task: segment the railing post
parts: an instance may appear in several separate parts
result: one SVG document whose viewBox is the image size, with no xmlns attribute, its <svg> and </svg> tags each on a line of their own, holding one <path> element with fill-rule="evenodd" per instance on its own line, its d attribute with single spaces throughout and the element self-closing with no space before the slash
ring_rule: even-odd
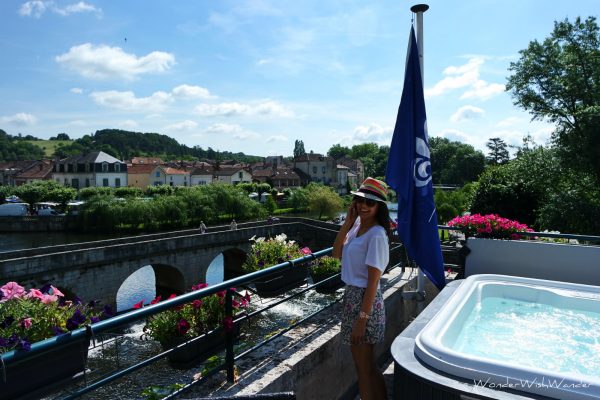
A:
<svg viewBox="0 0 600 400">
<path fill-rule="evenodd" d="M 232 304 L 233 290 L 230 288 L 226 290 L 225 305 L 225 310 L 227 322 L 225 325 L 225 336 L 226 354 L 226 358 L 227 380 L 232 383 L 235 381 L 234 360 L 234 352 L 233 348 L 234 340 L 234 332 L 235 330 L 233 326 L 233 306 Z"/>
</svg>

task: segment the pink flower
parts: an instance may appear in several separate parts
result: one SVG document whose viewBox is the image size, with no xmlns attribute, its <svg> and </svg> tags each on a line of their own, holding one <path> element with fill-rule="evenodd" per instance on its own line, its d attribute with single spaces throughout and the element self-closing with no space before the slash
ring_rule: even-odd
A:
<svg viewBox="0 0 600 400">
<path fill-rule="evenodd" d="M 156 303 L 160 302 L 161 298 L 161 295 L 160 295 L 156 297 L 149 303 L 152 304 L 158 304 Z"/>
<path fill-rule="evenodd" d="M 28 294 L 27 297 L 30 298 L 37 298 L 41 300 L 44 298 L 44 295 L 40 290 L 32 288 L 33 289 L 30 289 Z"/>
<path fill-rule="evenodd" d="M 228 316 L 224 318 L 222 322 L 223 322 L 223 326 L 225 330 L 226 331 L 228 332 L 232 330 L 234 326 L 233 319 L 231 316 Z"/>
<path fill-rule="evenodd" d="M 142 300 L 132 306 L 133 309 L 138 309 L 142 308 L 144 304 L 144 300 Z"/>
<path fill-rule="evenodd" d="M 177 324 L 177 332 L 182 336 L 183 336 L 189 331 L 190 327 L 190 325 L 188 321 L 184 319 L 181 319 Z"/>
<path fill-rule="evenodd" d="M 25 291 L 24 287 L 21 286 L 15 282 L 9 282 L 4 285 L 5 286 L 0 287 L 0 289 L 7 300 L 9 299 L 16 298 L 21 298 L 25 296 Z"/>
<path fill-rule="evenodd" d="M 58 299 L 59 298 L 55 295 L 52 295 L 44 294 L 42 298 L 40 299 L 43 304 L 49 304 L 57 301 Z"/>
<path fill-rule="evenodd" d="M 21 326 L 27 330 L 27 329 L 31 328 L 32 324 L 31 318 L 26 318 L 21 321 Z"/>
<path fill-rule="evenodd" d="M 64 297 L 64 294 L 57 288 L 53 286 L 51 286 L 52 291 L 53 295 L 59 296 L 60 297 Z"/>
<path fill-rule="evenodd" d="M 192 290 L 198 290 L 208 287 L 208 284 L 206 283 L 199 283 L 199 284 L 192 286 Z"/>
<path fill-rule="evenodd" d="M 300 251 L 302 254 L 307 255 L 312 254 L 312 251 L 307 247 L 303 247 L 305 248 L 301 248 Z"/>
<path fill-rule="evenodd" d="M 198 309 L 202 306 L 202 301 L 198 299 L 196 301 L 195 299 L 192 303 L 193 308 Z"/>
</svg>

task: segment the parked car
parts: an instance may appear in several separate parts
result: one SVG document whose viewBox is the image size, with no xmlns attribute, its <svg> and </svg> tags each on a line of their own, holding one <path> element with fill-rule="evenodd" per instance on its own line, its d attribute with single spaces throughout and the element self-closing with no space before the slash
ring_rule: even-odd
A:
<svg viewBox="0 0 600 400">
<path fill-rule="evenodd" d="M 49 207 L 47 208 L 40 209 L 37 211 L 37 215 L 40 216 L 59 216 L 64 215 Z"/>
<path fill-rule="evenodd" d="M 0 204 L 0 216 L 26 216 L 28 213 L 28 204 L 24 203 L 6 203 L 4 204 Z"/>
</svg>

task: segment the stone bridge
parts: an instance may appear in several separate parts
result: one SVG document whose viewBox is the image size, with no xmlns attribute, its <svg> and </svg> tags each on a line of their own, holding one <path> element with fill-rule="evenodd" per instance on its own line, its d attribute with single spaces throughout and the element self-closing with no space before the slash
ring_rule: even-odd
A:
<svg viewBox="0 0 600 400">
<path fill-rule="evenodd" d="M 224 257 L 224 279 L 228 279 L 243 274 L 241 267 L 250 248 L 250 237 L 272 237 L 284 232 L 289 238 L 309 247 L 314 251 L 332 246 L 339 226 L 303 218 L 281 218 L 280 223 L 270 224 L 259 222 L 238 224 L 237 230 L 220 227 L 209 228 L 204 235 L 195 229 L 90 242 L 45 247 L 0 253 L 0 283 L 15 281 L 27 287 L 40 287 L 47 283 L 51 283 L 70 295 L 76 295 L 86 300 L 95 299 L 116 307 L 117 292 L 127 278 L 143 266 L 151 265 L 155 273 L 157 293 L 182 293 L 194 284 L 206 281 L 206 273 L 211 262 L 222 253 Z"/>
</svg>

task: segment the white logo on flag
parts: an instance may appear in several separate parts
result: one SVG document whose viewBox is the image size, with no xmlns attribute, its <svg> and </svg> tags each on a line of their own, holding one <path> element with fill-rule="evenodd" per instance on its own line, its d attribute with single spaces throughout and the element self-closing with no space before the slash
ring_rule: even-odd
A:
<svg viewBox="0 0 600 400">
<path fill-rule="evenodd" d="M 422 138 L 418 137 L 416 139 L 415 148 L 417 155 L 415 159 L 415 183 L 416 187 L 424 187 L 430 182 L 432 178 L 430 172 L 431 168 L 430 155 L 430 151 L 426 142 Z"/>
</svg>

